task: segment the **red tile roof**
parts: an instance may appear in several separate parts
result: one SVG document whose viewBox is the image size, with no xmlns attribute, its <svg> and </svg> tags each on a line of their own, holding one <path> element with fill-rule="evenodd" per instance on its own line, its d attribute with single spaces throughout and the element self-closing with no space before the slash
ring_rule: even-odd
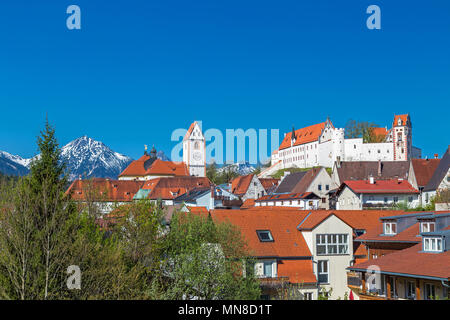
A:
<svg viewBox="0 0 450 320">
<path fill-rule="evenodd" d="M 372 133 L 377 136 L 385 136 L 389 133 L 388 132 L 386 128 L 378 127 L 374 127 L 376 128 L 372 128 Z"/>
<path fill-rule="evenodd" d="M 86 201 L 87 197 L 96 201 L 111 202 L 117 201 L 122 202 L 132 201 L 134 196 L 142 186 L 144 182 L 142 181 L 135 181 L 113 180 L 102 178 L 93 178 L 95 179 L 83 180 L 74 180 L 66 192 L 66 195 L 70 193 L 73 200 L 78 201 Z"/>
<path fill-rule="evenodd" d="M 409 116 L 408 114 L 405 114 L 401 115 L 395 115 L 394 118 L 393 127 L 398 126 L 398 119 L 401 119 L 401 126 L 405 126 L 407 123 Z"/>
<path fill-rule="evenodd" d="M 412 159 L 412 163 L 414 172 L 418 186 L 419 186 L 423 187 L 427 185 L 434 173 L 439 164 L 440 160 L 441 159 Z"/>
<path fill-rule="evenodd" d="M 241 209 L 247 209 L 253 207 L 254 207 L 255 201 L 255 199 L 250 199 L 250 198 L 245 200 L 240 208 Z"/>
<path fill-rule="evenodd" d="M 280 179 L 270 178 L 259 178 L 259 180 L 261 183 L 263 187 L 266 191 L 274 187 L 275 186 L 277 186 L 280 181 Z"/>
<path fill-rule="evenodd" d="M 293 209 L 289 210 L 274 210 L 257 208 L 245 210 L 212 210 L 211 214 L 214 221 L 228 222 L 238 227 L 246 240 L 251 251 L 255 257 L 310 257 L 311 253 L 301 233 L 296 230 L 296 226 L 306 217 L 307 212 Z M 258 237 L 256 231 L 259 230 L 270 230 L 274 240 L 273 242 L 261 242 Z"/>
<path fill-rule="evenodd" d="M 191 213 L 199 216 L 206 217 L 209 215 L 209 212 L 207 208 L 202 206 L 201 207 L 197 207 L 189 206 L 187 208 Z"/>
<path fill-rule="evenodd" d="M 248 174 L 250 175 L 240 176 L 236 178 L 231 181 L 231 192 L 236 195 L 244 195 L 247 191 L 254 176 L 254 174 Z"/>
<path fill-rule="evenodd" d="M 311 260 L 280 260 L 277 265 L 278 273 L 278 277 L 287 277 L 290 283 L 316 283 L 317 281 L 316 277 L 313 271 L 313 264 Z"/>
<path fill-rule="evenodd" d="M 391 236 L 382 236 L 383 232 L 383 226 L 382 222 L 379 222 L 378 225 L 370 229 L 364 234 L 357 238 L 358 240 L 373 241 L 398 242 L 421 242 L 421 237 L 418 236 L 420 232 L 420 223 L 416 223 L 399 233 L 395 235 Z"/>
<path fill-rule="evenodd" d="M 326 122 L 313 125 L 301 129 L 295 130 L 295 141 L 294 146 L 296 146 L 310 142 L 317 141 L 321 134 L 325 126 Z M 288 132 L 284 138 L 278 150 L 280 150 L 291 147 L 291 142 L 292 132 Z"/>
<path fill-rule="evenodd" d="M 143 155 L 141 158 L 130 163 L 130 164 L 118 177 L 130 176 L 132 177 L 137 176 L 141 177 L 148 176 L 188 176 L 189 174 L 186 164 L 182 162 L 162 161 L 164 160 L 156 159 L 146 170 L 144 164 L 147 160 L 151 160 L 149 155 Z"/>
<path fill-rule="evenodd" d="M 190 126 L 186 133 L 184 138 L 183 141 L 189 139 L 190 136 L 197 123 L 195 120 Z"/>
<path fill-rule="evenodd" d="M 299 226 L 299 230 L 309 230 L 313 229 L 332 215 L 336 216 L 355 230 L 369 230 L 379 225 L 381 217 L 397 215 L 403 214 L 403 211 L 391 210 L 316 210 L 310 211 L 311 213 Z"/>
<path fill-rule="evenodd" d="M 343 182 L 347 186 L 356 193 L 366 193 L 370 194 L 377 193 L 403 194 L 419 193 L 407 180 L 389 179 L 391 180 L 375 180 L 376 183 L 370 184 L 369 180 L 347 180 Z"/>
<path fill-rule="evenodd" d="M 204 187 L 210 187 L 211 183 L 207 177 L 180 176 L 182 177 L 170 177 L 158 178 L 147 181 L 145 181 L 142 187 L 143 190 L 150 190 L 150 191 L 147 197 L 150 199 L 163 199 L 168 200 L 173 199 L 195 188 Z"/>
<path fill-rule="evenodd" d="M 422 244 L 420 243 L 409 248 L 395 252 L 389 254 L 375 259 L 371 259 L 365 262 L 358 263 L 348 269 L 353 269 L 366 270 L 371 266 L 376 265 L 383 272 L 395 273 L 413 276 L 423 276 L 444 279 L 450 279 L 450 251 L 439 253 L 429 253 L 421 252 L 422 248 Z"/>
</svg>

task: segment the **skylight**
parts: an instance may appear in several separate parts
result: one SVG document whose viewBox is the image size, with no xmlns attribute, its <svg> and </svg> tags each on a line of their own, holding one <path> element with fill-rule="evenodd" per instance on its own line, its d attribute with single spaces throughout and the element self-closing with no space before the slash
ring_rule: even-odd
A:
<svg viewBox="0 0 450 320">
<path fill-rule="evenodd" d="M 274 240 L 272 236 L 270 231 L 268 230 L 256 230 L 258 237 L 261 242 L 273 242 Z"/>
</svg>

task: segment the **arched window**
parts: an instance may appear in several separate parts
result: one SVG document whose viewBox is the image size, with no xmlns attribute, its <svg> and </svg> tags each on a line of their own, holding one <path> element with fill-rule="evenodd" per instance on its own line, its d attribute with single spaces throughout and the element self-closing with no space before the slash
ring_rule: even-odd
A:
<svg viewBox="0 0 450 320">
<path fill-rule="evenodd" d="M 194 147 L 195 150 L 198 150 L 199 148 L 199 142 L 195 142 Z"/>
</svg>

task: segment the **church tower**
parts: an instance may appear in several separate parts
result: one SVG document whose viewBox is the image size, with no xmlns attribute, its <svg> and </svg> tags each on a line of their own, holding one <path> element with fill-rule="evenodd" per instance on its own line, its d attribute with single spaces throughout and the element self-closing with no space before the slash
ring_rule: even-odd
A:
<svg viewBox="0 0 450 320">
<path fill-rule="evenodd" d="M 395 115 L 392 129 L 392 133 L 393 149 L 394 153 L 393 157 L 394 161 L 407 161 L 411 159 L 412 153 L 412 125 L 409 114 L 404 115 Z"/>
<path fill-rule="evenodd" d="M 206 154 L 205 139 L 202 133 L 201 121 L 196 121 L 191 124 L 183 140 L 183 161 L 186 165 L 191 176 L 206 177 Z"/>
</svg>

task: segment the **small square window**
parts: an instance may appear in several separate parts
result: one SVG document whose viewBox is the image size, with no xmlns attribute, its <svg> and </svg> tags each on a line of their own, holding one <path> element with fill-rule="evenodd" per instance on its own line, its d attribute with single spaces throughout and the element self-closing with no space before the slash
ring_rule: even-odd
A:
<svg viewBox="0 0 450 320">
<path fill-rule="evenodd" d="M 270 231 L 268 230 L 256 230 L 258 237 L 261 242 L 273 242 L 274 240 L 272 236 Z"/>
</svg>

